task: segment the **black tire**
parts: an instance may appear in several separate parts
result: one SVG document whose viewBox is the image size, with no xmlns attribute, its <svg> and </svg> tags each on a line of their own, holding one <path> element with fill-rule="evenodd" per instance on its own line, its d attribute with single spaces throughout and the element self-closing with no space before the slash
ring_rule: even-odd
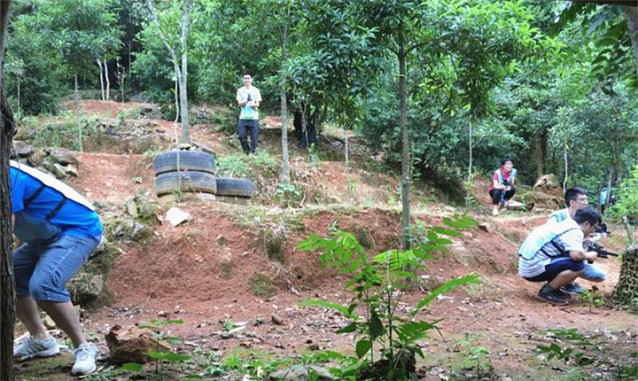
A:
<svg viewBox="0 0 638 381">
<path fill-rule="evenodd" d="M 178 171 L 196 171 L 215 174 L 216 167 L 214 157 L 210 154 L 204 152 L 194 151 L 168 151 L 156 155 L 154 159 L 154 166 L 156 175 Z M 179 169 L 177 164 L 178 160 L 178 153 L 179 155 Z"/>
<path fill-rule="evenodd" d="M 180 179 L 181 181 L 181 190 L 187 192 L 200 192 L 216 194 L 217 188 L 217 181 L 214 175 L 209 173 L 193 171 L 188 171 L 184 172 L 170 172 L 161 174 L 156 176 L 155 185 L 156 194 L 159 196 L 172 193 L 180 189 Z"/>
<path fill-rule="evenodd" d="M 245 179 L 240 179 L 220 177 L 221 178 L 217 178 L 217 195 L 223 196 L 250 197 L 255 193 L 256 189 L 255 184 L 251 180 Z"/>
</svg>

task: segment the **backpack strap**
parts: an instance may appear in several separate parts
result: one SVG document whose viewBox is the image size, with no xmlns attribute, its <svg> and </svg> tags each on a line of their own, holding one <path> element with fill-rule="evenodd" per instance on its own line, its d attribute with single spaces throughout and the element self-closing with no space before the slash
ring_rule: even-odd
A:
<svg viewBox="0 0 638 381">
<path fill-rule="evenodd" d="M 546 252 L 544 248 L 544 244 L 540 251 L 548 257 L 550 258 L 557 257 L 565 256 L 566 251 L 565 250 L 557 241 L 558 238 L 564 234 L 570 231 L 578 229 L 579 228 L 571 228 L 567 230 L 554 237 L 549 243 L 551 243 L 557 250 L 560 254 L 558 255 L 550 255 Z"/>
</svg>

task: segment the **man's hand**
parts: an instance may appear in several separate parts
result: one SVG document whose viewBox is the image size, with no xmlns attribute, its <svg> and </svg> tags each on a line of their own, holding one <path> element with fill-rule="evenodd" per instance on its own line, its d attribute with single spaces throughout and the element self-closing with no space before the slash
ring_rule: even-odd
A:
<svg viewBox="0 0 638 381">
<path fill-rule="evenodd" d="M 586 259 L 589 263 L 593 263 L 598 257 L 598 253 L 595 251 L 588 251 L 584 253 Z"/>
</svg>

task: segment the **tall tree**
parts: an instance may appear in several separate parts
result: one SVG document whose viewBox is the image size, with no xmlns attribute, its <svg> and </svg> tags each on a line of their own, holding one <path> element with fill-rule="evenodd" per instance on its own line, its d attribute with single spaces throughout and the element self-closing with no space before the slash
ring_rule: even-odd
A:
<svg viewBox="0 0 638 381">
<path fill-rule="evenodd" d="M 487 112 L 491 89 L 503 79 L 510 63 L 521 52 L 532 44 L 531 35 L 535 32 L 528 24 L 529 15 L 515 3 L 509 2 L 494 4 L 488 1 L 479 1 L 470 5 L 464 1 L 432 1 L 426 2 L 395 0 L 391 1 L 378 1 L 365 2 L 369 25 L 378 27 L 377 42 L 385 51 L 395 57 L 398 69 L 397 82 L 402 159 L 401 181 L 403 248 L 407 249 L 410 245 L 409 229 L 411 222 L 410 200 L 411 168 L 412 164 L 411 151 L 412 147 L 410 125 L 408 121 L 409 98 L 420 98 L 427 108 L 429 92 L 440 86 L 431 84 L 441 82 L 436 76 L 435 68 L 442 63 L 452 68 L 450 78 L 454 83 L 441 85 L 450 91 L 451 98 L 457 99 L 453 107 L 457 109 L 468 106 L 473 119 Z M 408 66 L 411 62 L 419 64 L 427 72 L 423 74 L 429 85 L 418 86 L 407 77 L 411 71 Z"/>
<path fill-rule="evenodd" d="M 15 378 L 13 366 L 13 348 L 15 313 L 15 290 L 13 273 L 12 254 L 11 207 L 9 181 L 9 159 L 14 131 L 14 123 L 12 114 L 5 97 L 4 86 L 4 62 L 10 1 L 1 1 L 0 6 L 0 169 L 0 204 L 1 208 L 0 225 L 0 351 L 0 379 L 4 381 L 13 381 Z"/>
<path fill-rule="evenodd" d="M 178 114 L 181 119 L 181 124 L 182 134 L 181 139 L 182 143 L 190 143 L 188 103 L 187 81 L 188 75 L 188 36 L 190 28 L 190 13 L 193 6 L 193 0 L 183 0 L 181 3 L 181 16 L 179 42 L 177 48 L 173 47 L 172 41 L 163 30 L 162 25 L 154 0 L 147 0 L 148 7 L 152 15 L 153 20 L 163 43 L 169 52 L 173 64 L 178 85 L 179 97 L 179 112 Z M 180 57 L 178 59 L 178 52 Z"/>
<path fill-rule="evenodd" d="M 116 19 L 113 10 L 113 0 L 62 0 L 54 2 L 43 0 L 38 0 L 34 2 L 38 17 L 34 26 L 47 35 L 52 46 L 61 52 L 64 59 L 71 69 L 74 80 L 77 122 L 78 126 L 78 142 L 79 150 L 82 151 L 82 129 L 80 125 L 79 94 L 79 85 L 80 79 L 95 79 L 96 69 L 94 65 L 96 58 L 109 57 L 121 47 L 120 37 L 121 33 L 116 23 Z"/>
</svg>

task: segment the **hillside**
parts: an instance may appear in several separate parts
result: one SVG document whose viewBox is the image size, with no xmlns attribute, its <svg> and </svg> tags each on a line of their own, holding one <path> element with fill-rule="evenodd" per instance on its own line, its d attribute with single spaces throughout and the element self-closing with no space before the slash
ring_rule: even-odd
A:
<svg viewBox="0 0 638 381">
<path fill-rule="evenodd" d="M 138 111 L 147 105 L 84 101 L 83 111 L 106 122 L 102 126 L 118 125 L 115 135 L 101 135 L 105 140 L 78 153 L 78 176 L 68 180 L 72 186 L 97 204 L 110 234 L 119 221 L 126 219 L 126 202 L 136 195 L 146 196 L 155 207 L 155 218 L 145 222 L 151 232 L 138 242 L 109 236 L 112 267 L 107 275 L 107 295 L 85 309 L 82 322 L 107 353 L 103 335 L 114 325 L 129 326 L 153 319 L 182 319 L 184 323 L 170 325 L 170 334 L 184 339 L 175 349 L 186 352 L 211 351 L 218 357 L 237 356 L 249 362 L 262 356 L 294 358 L 321 348 L 353 354 L 353 335 L 337 335 L 335 331 L 348 323 L 335 312 L 317 308 L 300 308 L 299 301 L 314 297 L 345 303 L 352 297 L 343 291 L 346 276 L 322 268 L 317 257 L 299 250 L 297 244 L 314 232 L 324 236 L 335 229 L 353 232 L 371 254 L 397 248 L 400 238 L 400 206 L 397 177 L 388 166 L 376 161 L 353 137 L 352 167 L 347 171 L 342 158 L 343 143 L 336 137 L 323 137 L 317 158 L 291 145 L 291 173 L 299 192 L 290 203 L 277 190 L 277 172 L 267 162 L 248 161 L 252 166 L 247 174 L 259 187 L 251 206 L 187 198 L 180 202 L 155 197 L 152 154 L 170 148 L 178 129 L 172 122 L 146 117 Z M 427 358 L 419 362 L 421 379 L 493 379 L 498 380 L 567 379 L 576 365 L 540 359 L 536 345 L 548 345 L 555 337 L 542 331 L 549 328 L 575 329 L 601 344 L 594 354 L 610 367 L 596 370 L 600 379 L 612 380 L 617 364 L 637 366 L 628 353 L 635 351 L 638 334 L 635 317 L 625 312 L 595 307 L 581 298 L 562 309 L 535 301 L 536 286 L 523 281 L 516 274 L 516 249 L 529 230 L 545 221 L 547 213 L 506 212 L 496 218 L 489 215 L 484 193 L 474 195 L 480 204 L 468 212 L 482 226 L 465 232 L 446 250 L 427 263 L 422 283 L 403 297 L 403 311 L 442 282 L 471 273 L 479 274 L 484 283 L 461 288 L 436 299 L 420 318 L 429 321 L 441 320 L 439 333 L 421 345 Z M 197 146 L 215 151 L 218 162 L 241 152 L 231 127 L 212 122 L 192 125 L 191 135 Z M 413 195 L 414 219 L 425 227 L 440 226 L 442 218 L 464 211 L 437 201 L 423 184 L 418 184 Z M 262 148 L 274 158 L 282 155 L 277 119 L 270 117 L 262 131 Z M 39 368 L 37 360 L 17 369 L 22 379 L 53 379 L 67 373 L 65 367 Z M 599 264 L 608 274 L 608 280 L 598 287 L 599 294 L 610 294 L 618 278 L 619 266 L 614 260 L 600 260 Z M 189 222 L 173 227 L 162 218 L 173 205 L 193 215 Z M 224 334 L 224 322 L 247 323 L 244 329 L 230 336 Z M 486 347 L 488 357 L 472 362 L 472 348 Z M 619 250 L 619 240 L 609 239 L 604 244 Z M 583 367 L 579 374 L 592 373 L 592 368 Z M 224 114 L 212 108 L 201 113 Z M 481 376 L 488 363 L 494 368 Z"/>
</svg>

